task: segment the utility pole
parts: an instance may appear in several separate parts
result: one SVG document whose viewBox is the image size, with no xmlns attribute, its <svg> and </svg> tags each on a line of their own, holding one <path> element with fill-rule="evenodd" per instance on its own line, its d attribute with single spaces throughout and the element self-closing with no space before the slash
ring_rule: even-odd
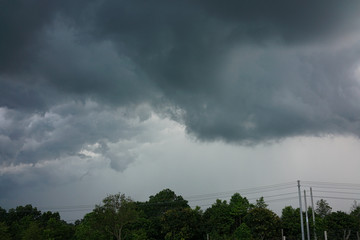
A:
<svg viewBox="0 0 360 240">
<path fill-rule="evenodd" d="M 315 211 L 314 204 L 313 200 L 312 187 L 310 187 L 310 194 L 311 198 L 312 210 L 313 226 L 314 230 L 314 240 L 317 240 L 316 230 L 315 217 Z"/>
<path fill-rule="evenodd" d="M 298 191 L 299 199 L 300 213 L 301 229 L 302 236 L 302 240 L 305 240 L 304 231 L 303 219 L 302 210 L 301 194 L 300 185 L 300 180 L 296 181 L 298 182 Z"/>
<path fill-rule="evenodd" d="M 308 211 L 307 203 L 306 194 L 306 190 L 304 190 L 304 196 L 305 212 L 306 222 L 307 232 L 307 236 L 308 240 L 310 240 L 310 233 L 309 226 Z"/>
</svg>

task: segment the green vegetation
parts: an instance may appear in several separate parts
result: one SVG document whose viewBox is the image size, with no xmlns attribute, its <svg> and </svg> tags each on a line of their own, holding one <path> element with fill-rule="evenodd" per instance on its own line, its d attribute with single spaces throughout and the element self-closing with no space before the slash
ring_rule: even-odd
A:
<svg viewBox="0 0 360 240">
<path fill-rule="evenodd" d="M 301 239 L 300 218 L 300 210 L 287 205 L 283 210 L 281 218 L 268 208 L 263 197 L 260 198 L 253 204 L 236 192 L 229 201 L 218 200 L 203 212 L 198 206 L 194 210 L 189 206 L 187 201 L 169 189 L 165 189 L 153 196 L 149 196 L 149 201 L 143 202 L 136 202 L 123 194 L 108 195 L 103 201 L 101 205 L 96 205 L 92 212 L 85 215 L 83 219 L 71 224 L 61 220 L 59 213 L 45 212 L 43 213 L 30 205 L 16 207 L 7 211 L 0 207 L 0 240 L 125 240 L 200 240 L 204 239 L 215 240 L 250 240 L 281 239 L 282 232 L 288 240 Z M 322 240 L 324 236 L 323 232 L 327 231 L 329 239 L 359 240 L 360 224 L 360 206 L 355 202 L 349 213 L 341 212 L 332 212 L 332 209 L 326 201 L 322 199 L 317 202 L 317 206 L 315 210 L 317 239 Z M 311 240 L 314 230 L 311 218 L 310 221 Z M 310 217 L 313 209 L 309 208 Z"/>
</svg>

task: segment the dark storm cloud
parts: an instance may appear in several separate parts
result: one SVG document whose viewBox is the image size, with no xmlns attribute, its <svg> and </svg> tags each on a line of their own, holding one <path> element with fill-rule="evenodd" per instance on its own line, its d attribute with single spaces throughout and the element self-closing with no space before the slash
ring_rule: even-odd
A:
<svg viewBox="0 0 360 240">
<path fill-rule="evenodd" d="M 149 75 L 165 96 L 177 109 L 181 109 L 182 119 L 189 132 L 204 140 L 222 139 L 228 141 L 248 143 L 299 135 L 344 134 L 354 133 L 359 134 L 357 129 L 359 109 L 354 103 L 359 100 L 358 92 L 353 90 L 359 87 L 351 72 L 358 55 L 358 44 L 338 50 L 331 48 L 355 33 L 360 21 L 357 15 L 359 3 L 352 0 L 341 3 L 334 1 L 312 1 L 297 3 L 285 1 L 230 1 L 225 4 L 217 1 L 207 1 L 172 3 L 163 0 L 160 5 L 141 1 L 130 2 L 106 1 L 94 16 L 93 34 L 99 39 L 109 39 L 117 44 L 119 52 L 126 54 Z M 329 47 L 321 47 L 322 43 Z"/>
<path fill-rule="evenodd" d="M 354 1 L 304 1 L 300 2 L 280 1 L 158 1 L 105 1 L 76 2 L 72 1 L 2 1 L 0 11 L 0 104 L 1 110 L 0 121 L 1 162 L 9 163 L 34 162 L 76 155 L 84 146 L 102 142 L 115 142 L 137 134 L 139 129 L 126 131 L 132 126 L 117 117 L 115 108 L 132 109 L 144 103 L 149 104 L 160 115 L 170 116 L 186 125 L 187 132 L 203 140 L 222 140 L 231 142 L 252 143 L 300 135 L 351 134 L 359 135 L 359 81 L 353 74 L 357 67 L 360 45 L 350 39 L 358 36 L 360 2 Z M 125 149 L 119 149 L 120 153 L 108 152 L 100 153 L 106 156 L 123 158 L 129 163 L 134 156 Z M 125 165 L 114 160 L 110 163 L 114 169 L 123 170 Z M 149 117 L 148 113 L 135 112 L 136 117 L 145 120 Z M 348 47 L 340 44 L 345 41 L 349 41 Z"/>
<path fill-rule="evenodd" d="M 58 1 L 34 0 L 16 0 L 12 1 L 0 1 L 0 30 L 1 34 L 0 43 L 0 69 L 2 73 L 12 72 L 17 74 L 21 70 L 29 68 L 39 49 L 43 47 L 42 34 L 46 29 L 51 27 L 55 18 L 60 15 L 67 16 L 75 16 L 81 14 L 84 6 L 91 5 L 92 1 L 86 1 L 80 0 L 75 2 L 70 0 Z"/>
<path fill-rule="evenodd" d="M 288 1 L 284 0 L 268 1 L 254 0 L 256 1 L 239 1 L 233 0 L 229 1 L 225 4 L 219 1 L 214 1 L 202 1 L 202 7 L 207 10 L 208 14 L 223 20 L 224 21 L 230 23 L 234 26 L 233 32 L 234 36 L 241 37 L 245 35 L 250 36 L 250 41 L 262 40 L 270 35 L 278 35 L 287 42 L 294 43 L 301 43 L 305 41 L 318 40 L 326 40 L 334 37 L 345 30 L 345 32 L 358 24 L 353 18 L 357 18 L 357 14 L 360 4 L 356 1 L 344 1 L 340 3 L 334 0 L 298 1 Z"/>
<path fill-rule="evenodd" d="M 329 55 L 325 54 L 314 58 L 305 55 L 293 53 L 276 53 L 265 50 L 260 52 L 256 51 L 255 59 L 239 57 L 238 61 L 248 61 L 239 69 L 226 68 L 227 72 L 223 76 L 229 80 L 224 82 L 222 88 L 223 94 L 203 98 L 195 104 L 186 103 L 185 122 L 189 130 L 200 138 L 209 139 L 222 139 L 226 141 L 231 141 L 247 143 L 254 143 L 265 140 L 277 139 L 291 136 L 308 135 L 345 134 L 352 134 L 359 135 L 359 117 L 360 109 L 356 103 L 359 102 L 359 83 L 354 80 L 343 64 L 350 64 L 357 61 L 358 50 L 356 54 L 342 53 L 337 53 L 337 60 L 342 59 L 344 63 L 333 62 L 328 60 Z"/>
<path fill-rule="evenodd" d="M 0 50 L 1 54 L 0 61 L 0 68 L 2 72 L 11 70 L 16 71 L 14 70 L 25 61 L 30 61 L 30 58 L 26 58 L 28 49 L 36 40 L 36 36 L 51 18 L 53 14 L 52 7 L 53 4 L 47 1 L 1 1 L 0 6 L 0 29 L 1 33 L 0 44 Z"/>
</svg>

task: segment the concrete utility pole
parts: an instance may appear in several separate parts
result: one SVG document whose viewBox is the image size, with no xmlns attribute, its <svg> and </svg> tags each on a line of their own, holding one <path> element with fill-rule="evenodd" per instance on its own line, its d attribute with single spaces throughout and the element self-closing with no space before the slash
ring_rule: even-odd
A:
<svg viewBox="0 0 360 240">
<path fill-rule="evenodd" d="M 309 225 L 308 212 L 307 201 L 306 196 L 306 192 L 304 189 L 304 196 L 305 212 L 306 222 L 307 232 L 307 236 L 308 240 L 310 240 L 310 234 Z"/>
<path fill-rule="evenodd" d="M 300 213 L 301 229 L 302 236 L 302 240 L 305 240 L 304 231 L 303 219 L 302 210 L 301 194 L 300 185 L 300 180 L 296 181 L 298 182 L 298 191 L 299 199 Z"/>
<path fill-rule="evenodd" d="M 317 240 L 316 230 L 315 217 L 315 211 L 314 204 L 313 200 L 312 187 L 310 187 L 310 194 L 311 198 L 312 210 L 313 226 L 314 230 L 314 240 Z"/>
<path fill-rule="evenodd" d="M 282 228 L 281 230 L 282 238 L 280 239 L 285 240 L 286 240 L 286 236 L 284 236 L 284 232 Z"/>
</svg>

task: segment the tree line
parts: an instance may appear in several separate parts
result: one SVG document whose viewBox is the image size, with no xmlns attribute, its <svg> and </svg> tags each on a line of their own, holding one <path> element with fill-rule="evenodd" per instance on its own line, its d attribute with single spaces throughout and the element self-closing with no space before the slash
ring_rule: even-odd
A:
<svg viewBox="0 0 360 240">
<path fill-rule="evenodd" d="M 262 196 L 255 203 L 251 203 L 238 193 L 233 194 L 229 201 L 217 200 L 207 209 L 203 210 L 199 207 L 191 208 L 186 200 L 169 189 L 164 189 L 144 202 L 137 202 L 121 193 L 110 195 L 103 199 L 102 204 L 96 205 L 92 212 L 86 214 L 84 218 L 73 223 L 68 223 L 61 219 L 58 212 L 42 212 L 30 205 L 16 207 L 7 211 L 0 207 L 0 240 L 7 240 L 51 240 L 170 240 L 251 240 L 280 239 L 284 236 L 289 240 L 301 239 L 300 210 L 291 206 L 283 207 L 281 217 L 269 209 Z M 322 199 L 317 202 L 315 211 L 316 227 L 314 227 L 313 220 L 309 217 L 311 240 L 316 235 L 319 240 L 324 240 L 324 231 L 326 231 L 328 239 L 360 240 L 360 206 L 355 201 L 349 213 L 340 211 L 332 212 L 332 207 Z M 310 217 L 313 211 L 310 206 L 308 213 Z"/>
</svg>

